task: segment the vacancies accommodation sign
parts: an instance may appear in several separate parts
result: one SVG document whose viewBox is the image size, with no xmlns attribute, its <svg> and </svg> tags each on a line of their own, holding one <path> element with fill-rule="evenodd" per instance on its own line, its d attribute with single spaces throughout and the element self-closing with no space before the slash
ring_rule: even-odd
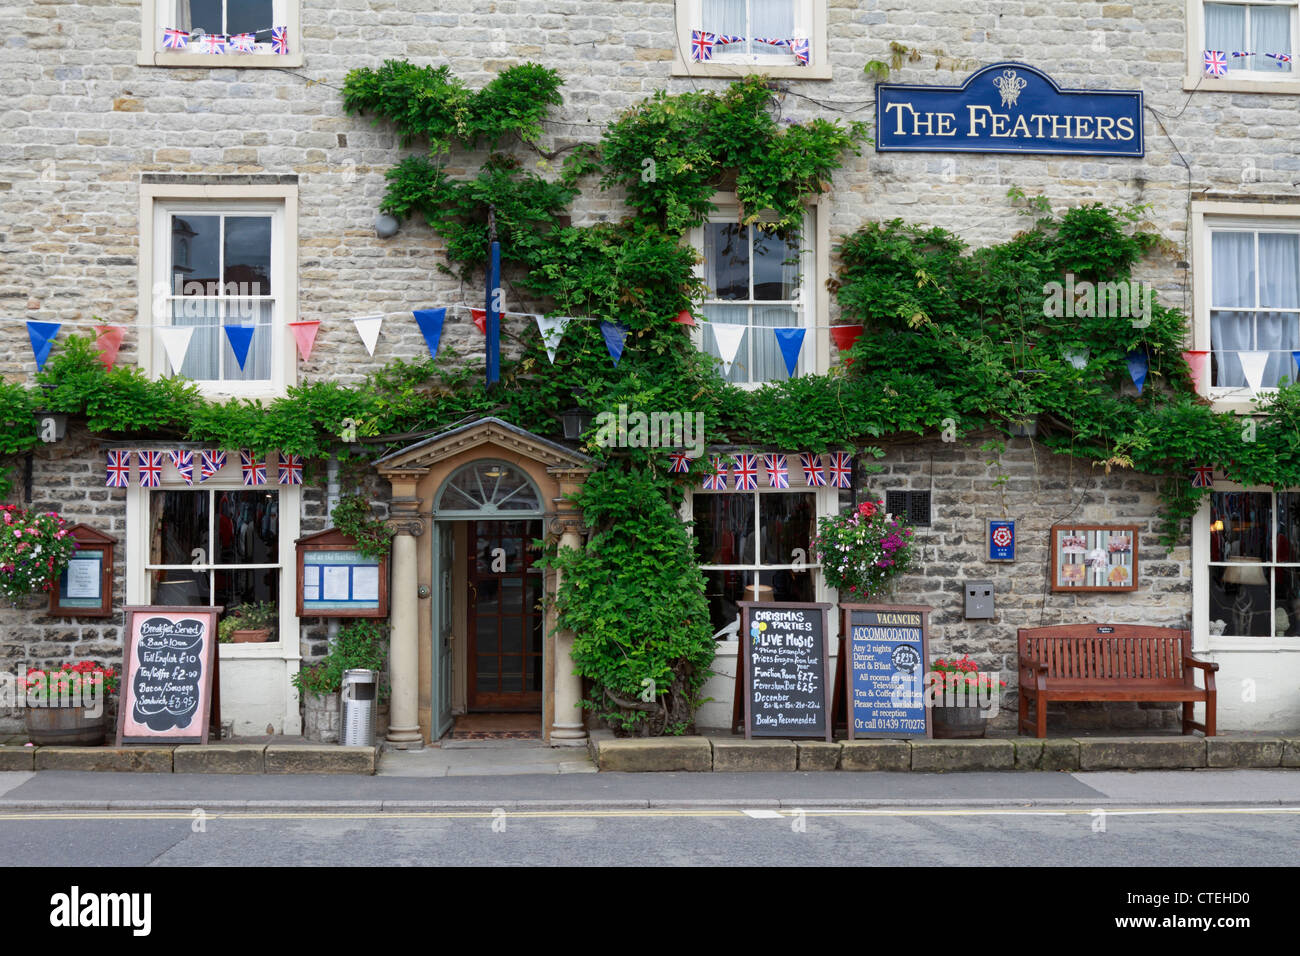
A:
<svg viewBox="0 0 1300 956">
<path fill-rule="evenodd" d="M 877 151 L 956 152 L 1144 156 L 1141 91 L 1063 91 L 1047 74 L 1022 63 L 998 63 L 972 74 L 961 87 L 877 85 Z"/>
</svg>

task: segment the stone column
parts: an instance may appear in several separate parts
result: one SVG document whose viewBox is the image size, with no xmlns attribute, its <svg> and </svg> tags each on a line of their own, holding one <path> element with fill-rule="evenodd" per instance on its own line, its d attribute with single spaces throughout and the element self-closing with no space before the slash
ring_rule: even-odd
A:
<svg viewBox="0 0 1300 956">
<path fill-rule="evenodd" d="M 390 631 L 389 667 L 391 687 L 390 724 L 385 740 L 396 750 L 417 750 L 423 748 L 423 735 L 418 722 L 418 645 L 419 621 L 417 540 L 425 528 L 418 512 L 421 500 L 415 493 L 419 473 L 399 474 L 388 473 L 395 494 L 391 500 L 390 525 L 395 531 L 391 556 Z"/>
<path fill-rule="evenodd" d="M 554 714 L 549 736 L 551 747 L 585 747 L 587 736 L 580 704 L 582 697 L 582 678 L 574 673 L 575 666 L 572 658 L 573 632 L 566 630 L 556 632 L 554 643 L 555 662 L 554 671 Z M 560 482 L 560 497 L 556 501 L 557 515 L 552 520 L 550 526 L 551 533 L 558 536 L 559 547 L 579 549 L 584 546 L 581 515 L 566 498 L 577 493 L 589 473 L 587 469 L 570 468 L 558 469 L 547 469 Z M 561 575 L 557 571 L 555 581 L 557 591 L 561 582 Z"/>
</svg>

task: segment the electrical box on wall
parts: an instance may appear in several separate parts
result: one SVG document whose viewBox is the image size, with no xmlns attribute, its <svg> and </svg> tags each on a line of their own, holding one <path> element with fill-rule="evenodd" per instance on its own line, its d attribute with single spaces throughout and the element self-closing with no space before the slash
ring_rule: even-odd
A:
<svg viewBox="0 0 1300 956">
<path fill-rule="evenodd" d="M 994 605 L 993 584 L 992 580 L 967 580 L 965 588 L 965 619 L 994 619 Z"/>
</svg>

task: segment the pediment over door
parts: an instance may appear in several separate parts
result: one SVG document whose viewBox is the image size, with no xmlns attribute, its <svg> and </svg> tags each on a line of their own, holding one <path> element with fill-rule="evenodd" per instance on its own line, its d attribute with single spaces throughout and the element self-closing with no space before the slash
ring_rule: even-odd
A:
<svg viewBox="0 0 1300 956">
<path fill-rule="evenodd" d="M 389 476 L 424 472 L 449 459 L 480 448 L 485 456 L 502 450 L 514 453 L 537 463 L 546 469 L 572 469 L 589 470 L 592 466 L 591 459 L 562 445 L 543 438 L 496 418 L 485 418 L 425 439 L 384 456 L 373 463 L 380 474 Z"/>
</svg>

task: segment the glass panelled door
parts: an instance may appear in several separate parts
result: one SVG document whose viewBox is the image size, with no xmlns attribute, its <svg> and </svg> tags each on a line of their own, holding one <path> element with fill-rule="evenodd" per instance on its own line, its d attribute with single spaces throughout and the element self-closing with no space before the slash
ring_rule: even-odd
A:
<svg viewBox="0 0 1300 956">
<path fill-rule="evenodd" d="M 530 543 L 543 535 L 541 521 L 476 521 L 470 523 L 468 566 L 469 605 L 468 610 L 468 707 L 472 710 L 541 710 L 543 618 L 540 610 L 543 583 L 541 569 L 531 567 L 536 555 Z"/>
</svg>

